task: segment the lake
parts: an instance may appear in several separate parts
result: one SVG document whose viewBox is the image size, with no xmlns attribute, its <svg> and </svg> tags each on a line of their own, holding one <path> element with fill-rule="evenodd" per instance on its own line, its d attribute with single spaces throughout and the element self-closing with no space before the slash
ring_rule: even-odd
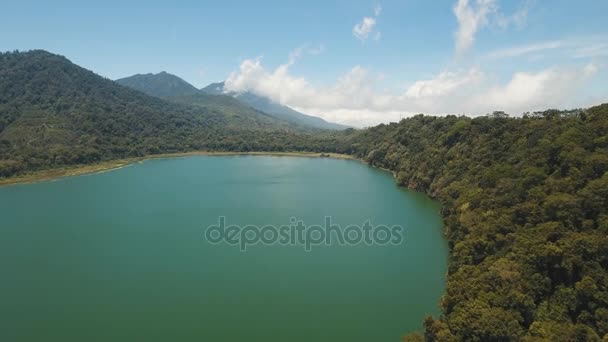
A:
<svg viewBox="0 0 608 342">
<path fill-rule="evenodd" d="M 425 314 L 439 315 L 438 302 L 445 288 L 448 252 L 438 204 L 426 196 L 397 187 L 391 174 L 353 160 L 263 156 L 201 156 L 182 158 L 150 160 L 110 172 L 0 188 L 0 341 L 398 341 L 404 333 L 421 329 Z M 309 225 L 322 225 L 326 217 L 342 227 L 365 224 L 403 227 L 403 240 L 397 244 L 344 244 L 337 241 L 312 246 L 308 252 L 302 244 L 254 243 L 242 251 L 240 247 L 223 241 L 215 244 L 206 239 L 206 228 L 218 224 L 220 216 L 230 225 L 281 226 L 297 220 Z"/>
</svg>

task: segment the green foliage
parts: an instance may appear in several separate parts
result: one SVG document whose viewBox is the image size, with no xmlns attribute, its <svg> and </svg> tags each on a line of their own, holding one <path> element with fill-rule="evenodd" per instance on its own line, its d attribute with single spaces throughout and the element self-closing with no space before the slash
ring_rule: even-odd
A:
<svg viewBox="0 0 608 342">
<path fill-rule="evenodd" d="M 608 333 L 608 144 L 608 104 L 588 109 L 566 112 L 550 111 L 526 115 L 522 118 L 508 118 L 503 112 L 480 118 L 417 116 L 394 124 L 377 126 L 354 134 L 349 138 L 353 153 L 372 164 L 395 171 L 399 184 L 430 194 L 444 204 L 443 212 L 451 254 L 446 293 L 441 302 L 443 313 L 440 319 L 427 318 L 424 325 L 426 341 L 598 341 Z"/>
</svg>

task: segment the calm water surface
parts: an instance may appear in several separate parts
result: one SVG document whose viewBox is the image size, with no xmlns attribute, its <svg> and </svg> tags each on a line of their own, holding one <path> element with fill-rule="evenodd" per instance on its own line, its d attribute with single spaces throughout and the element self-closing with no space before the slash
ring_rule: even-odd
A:
<svg viewBox="0 0 608 342">
<path fill-rule="evenodd" d="M 425 314 L 439 314 L 438 301 L 444 289 L 447 254 L 438 205 L 423 195 L 399 189 L 390 174 L 355 161 L 311 158 L 244 156 L 152 160 L 110 172 L 0 188 L 0 341 L 397 341 L 407 331 L 420 330 Z M 302 246 L 254 245 L 245 252 L 227 244 L 211 245 L 204 240 L 204 229 L 223 215 L 230 224 L 286 225 L 293 216 L 309 224 L 322 224 L 326 215 L 342 226 L 365 222 L 405 226 L 405 242 L 396 246 L 317 246 L 307 253 Z"/>
</svg>

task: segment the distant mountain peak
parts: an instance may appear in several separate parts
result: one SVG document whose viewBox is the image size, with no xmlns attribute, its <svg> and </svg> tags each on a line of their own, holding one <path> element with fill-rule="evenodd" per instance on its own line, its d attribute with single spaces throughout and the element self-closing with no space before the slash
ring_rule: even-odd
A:
<svg viewBox="0 0 608 342">
<path fill-rule="evenodd" d="M 224 82 L 215 82 L 217 83 L 212 83 L 205 87 L 201 89 L 202 92 L 213 95 L 224 94 L 224 90 L 225 84 Z"/>
<path fill-rule="evenodd" d="M 166 99 L 186 96 L 190 96 L 203 93 L 209 95 L 228 95 L 235 98 L 244 104 L 270 116 L 288 123 L 309 128 L 340 130 L 350 127 L 325 121 L 321 118 L 305 114 L 297 111 L 289 107 L 276 102 L 267 97 L 258 95 L 251 92 L 236 93 L 232 92 L 225 92 L 225 82 L 219 82 L 212 83 L 205 87 L 199 90 L 187 82 L 180 78 L 165 71 L 162 71 L 156 74 L 139 74 L 129 77 L 117 80 L 115 81 L 120 84 L 134 89 L 149 95 Z"/>
<path fill-rule="evenodd" d="M 152 96 L 164 98 L 178 96 L 198 94 L 198 89 L 179 77 L 164 71 L 162 71 L 156 74 L 151 73 L 145 74 L 138 74 L 128 77 L 116 80 L 117 83 L 137 90 Z"/>
</svg>

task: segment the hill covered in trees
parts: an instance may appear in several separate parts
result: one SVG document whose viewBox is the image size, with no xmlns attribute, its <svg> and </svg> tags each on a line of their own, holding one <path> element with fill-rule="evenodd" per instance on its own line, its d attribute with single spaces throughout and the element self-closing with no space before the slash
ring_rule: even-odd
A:
<svg viewBox="0 0 608 342">
<path fill-rule="evenodd" d="M 526 115 L 522 118 L 508 118 L 503 114 L 474 118 L 452 116 L 444 117 L 417 116 L 389 125 L 382 125 L 359 132 L 352 137 L 350 152 L 377 166 L 393 170 L 400 185 L 430 194 L 442 203 L 450 254 L 447 290 L 441 301 L 442 318 L 426 318 L 424 338 L 429 341 L 599 341 L 608 335 L 608 104 L 586 110 L 565 112 L 551 111 Z M 405 340 L 418 341 L 423 339 L 421 335 L 410 335 Z"/>
<path fill-rule="evenodd" d="M 183 96 L 196 94 L 200 91 L 195 87 L 181 78 L 163 71 L 157 74 L 147 73 L 149 74 L 138 74 L 128 77 L 116 80 L 117 83 L 135 89 L 152 96 L 163 98 L 177 96 Z"/>
<path fill-rule="evenodd" d="M 582 110 L 529 113 L 520 118 L 511 118 L 502 113 L 476 118 L 460 116 L 437 117 L 420 115 L 394 123 L 363 130 L 348 129 L 340 132 L 308 131 L 250 108 L 246 112 L 229 96 L 202 98 L 200 94 L 178 97 L 169 102 L 119 85 L 71 63 L 66 58 L 41 51 L 0 54 L 0 177 L 64 165 L 87 164 L 105 160 L 167 152 L 202 150 L 244 151 L 304 151 L 349 153 L 370 163 L 393 171 L 400 185 L 429 194 L 441 202 L 450 253 L 446 292 L 441 301 L 442 316 L 424 320 L 424 335 L 408 335 L 407 341 L 601 341 L 608 333 L 608 104 Z"/>
<path fill-rule="evenodd" d="M 315 144 L 308 141 L 312 138 L 298 127 L 253 110 L 229 112 L 224 105 L 196 106 L 165 101 L 120 85 L 72 63 L 64 57 L 39 50 L 27 52 L 0 53 L 0 178 L 25 172 L 67 165 L 95 163 L 101 161 L 159 153 L 195 150 L 278 150 L 301 149 Z"/>
<path fill-rule="evenodd" d="M 218 103 L 230 104 L 230 110 L 244 113 L 254 111 L 273 118 L 306 129 L 316 129 L 339 130 L 348 128 L 348 126 L 328 122 L 318 117 L 303 114 L 288 107 L 274 102 L 268 98 L 256 95 L 250 92 L 242 93 L 224 93 L 224 82 L 210 84 L 200 90 L 179 77 L 165 72 L 155 74 L 139 74 L 116 80 L 117 83 L 142 92 L 149 95 L 176 102 L 195 104 L 202 107 L 217 108 Z M 228 101 L 227 96 L 233 97 L 235 101 Z M 223 97 L 217 99 L 215 96 Z"/>
</svg>

